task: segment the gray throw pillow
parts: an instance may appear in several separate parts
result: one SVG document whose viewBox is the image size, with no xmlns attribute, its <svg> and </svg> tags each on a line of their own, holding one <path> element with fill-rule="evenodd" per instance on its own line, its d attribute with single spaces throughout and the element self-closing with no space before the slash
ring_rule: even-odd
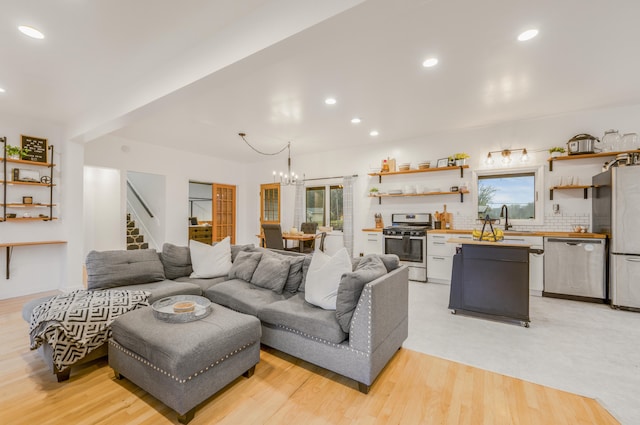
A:
<svg viewBox="0 0 640 425">
<path fill-rule="evenodd" d="M 147 283 L 165 280 L 164 269 L 157 252 L 151 249 L 135 250 L 93 251 L 89 252 L 86 259 L 87 281 L 87 289 L 92 290 Z"/>
<path fill-rule="evenodd" d="M 188 276 L 193 272 L 191 261 L 190 250 L 188 246 L 177 246 L 170 243 L 164 243 L 162 249 L 160 256 L 163 265 L 166 278 L 167 279 L 173 280 L 181 277 Z"/>
<path fill-rule="evenodd" d="M 246 252 L 250 251 L 254 248 L 254 244 L 248 244 L 244 245 L 232 245 L 231 248 L 231 259 L 233 263 L 236 260 L 237 256 L 240 252 Z"/>
<path fill-rule="evenodd" d="M 387 270 L 381 258 L 375 254 L 370 254 L 362 258 L 358 264 L 357 269 L 353 272 L 343 274 L 338 288 L 336 304 L 336 317 L 343 331 L 349 334 L 351 320 L 363 289 L 366 284 L 386 274 Z"/>
<path fill-rule="evenodd" d="M 250 281 L 253 284 L 260 287 L 271 290 L 281 295 L 289 273 L 290 264 L 288 258 L 284 256 L 268 252 L 264 252 Z"/>
<path fill-rule="evenodd" d="M 390 272 L 396 269 L 400 266 L 400 261 L 398 256 L 394 254 L 382 254 L 384 255 L 379 255 L 379 257 L 382 261 L 383 263 L 386 268 L 387 272 Z"/>
<path fill-rule="evenodd" d="M 256 253 L 241 251 L 243 252 L 239 252 L 229 272 L 229 279 L 233 279 L 235 278 L 250 282 L 255 271 L 262 256 L 262 253 L 256 252 Z"/>
<path fill-rule="evenodd" d="M 302 272 L 303 263 L 306 257 L 300 256 L 289 256 L 290 266 L 288 276 L 284 287 L 284 291 L 294 294 L 297 292 L 302 280 L 303 270 Z"/>
<path fill-rule="evenodd" d="M 298 292 L 305 292 L 305 288 L 306 278 L 313 255 L 314 254 L 310 254 L 305 256 L 305 258 L 303 262 L 302 271 L 302 280 L 298 288 Z"/>
</svg>

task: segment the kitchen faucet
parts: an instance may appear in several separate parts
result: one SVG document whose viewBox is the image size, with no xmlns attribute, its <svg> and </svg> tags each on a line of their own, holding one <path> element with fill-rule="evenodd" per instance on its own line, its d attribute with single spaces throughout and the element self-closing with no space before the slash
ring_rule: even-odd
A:
<svg viewBox="0 0 640 425">
<path fill-rule="evenodd" d="M 502 204 L 500 215 L 501 219 L 503 217 L 505 218 L 504 229 L 506 231 L 510 229 L 508 228 L 514 227 L 508 223 L 508 209 L 507 205 Z"/>
</svg>

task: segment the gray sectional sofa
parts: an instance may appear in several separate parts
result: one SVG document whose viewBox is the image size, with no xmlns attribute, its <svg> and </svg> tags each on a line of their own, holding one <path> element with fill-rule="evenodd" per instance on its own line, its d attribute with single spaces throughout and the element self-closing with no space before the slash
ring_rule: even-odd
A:
<svg viewBox="0 0 640 425">
<path fill-rule="evenodd" d="M 400 264 L 397 257 L 386 255 L 353 259 L 354 272 L 345 274 L 339 290 L 337 311 L 325 310 L 306 302 L 304 295 L 306 275 L 312 256 L 293 252 L 269 250 L 248 245 L 231 246 L 233 265 L 229 275 L 207 279 L 189 278 L 192 270 L 189 248 L 165 244 L 161 253 L 152 250 L 91 252 L 87 257 L 88 290 L 115 288 L 150 291 L 149 303 L 165 297 L 179 294 L 204 295 L 213 302 L 260 319 L 262 328 L 261 343 L 357 381 L 360 391 L 365 393 L 408 335 L 408 269 Z M 69 370 L 57 371 L 51 361 L 51 348 L 45 343 L 39 350 L 60 381 L 69 378 Z M 368 281 L 367 276 L 379 276 L 367 272 L 365 263 L 382 260 L 383 275 Z M 46 299 L 36 299 L 23 307 L 23 318 L 29 322 L 34 307 Z M 85 358 L 83 362 L 106 355 L 106 344 Z"/>
</svg>

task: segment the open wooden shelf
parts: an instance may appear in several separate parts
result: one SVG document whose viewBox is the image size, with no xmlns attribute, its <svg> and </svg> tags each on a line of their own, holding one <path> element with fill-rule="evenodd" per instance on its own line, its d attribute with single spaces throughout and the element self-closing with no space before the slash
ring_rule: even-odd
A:
<svg viewBox="0 0 640 425">
<path fill-rule="evenodd" d="M 1 218 L 0 216 L 0 221 L 10 222 L 13 221 L 21 222 L 24 221 L 48 221 L 57 220 L 57 217 L 50 218 L 48 217 L 31 217 L 27 218 L 23 217 L 9 218 Z"/>
<path fill-rule="evenodd" d="M 464 194 L 468 194 L 470 191 L 459 191 L 455 192 L 448 191 L 444 192 L 428 192 L 424 193 L 402 194 L 370 194 L 369 197 L 374 198 L 379 198 L 379 205 L 381 202 L 381 198 L 416 197 L 432 196 L 445 195 L 460 195 L 460 202 L 463 202 Z"/>
<path fill-rule="evenodd" d="M 47 207 L 56 206 L 56 204 L 40 204 L 36 203 L 32 204 L 16 203 L 7 203 L 6 205 L 4 204 L 0 204 L 0 206 L 4 206 L 14 208 L 30 208 Z"/>
<path fill-rule="evenodd" d="M 401 171 L 386 172 L 368 173 L 369 176 L 379 176 L 379 182 L 381 183 L 382 176 L 400 175 L 409 174 L 435 172 L 449 171 L 456 170 L 460 170 L 462 179 L 464 173 L 463 169 L 469 168 L 469 165 L 464 165 L 460 166 L 438 167 L 433 168 L 419 169 L 413 169 Z"/>
<path fill-rule="evenodd" d="M 553 157 L 548 158 L 549 166 L 549 171 L 553 171 L 553 161 L 560 161 L 575 160 L 595 158 L 599 158 L 616 156 L 622 153 L 640 153 L 640 150 L 631 150 L 629 151 L 603 152 L 598 153 L 586 154 L 578 154 Z"/>
<path fill-rule="evenodd" d="M 4 184 L 5 183 L 8 185 L 23 185 L 38 186 L 51 187 L 56 185 L 54 184 L 50 184 L 37 182 L 33 182 L 13 181 L 6 181 L 0 180 L 0 184 Z"/>
<path fill-rule="evenodd" d="M 40 162 L 31 160 L 8 158 L 6 157 L 7 149 L 7 137 L 0 137 L 1 149 L 3 155 L 0 159 L 0 163 L 2 167 L 3 178 L 0 182 L 2 189 L 2 197 L 0 200 L 0 222 L 21 222 L 52 221 L 57 219 L 54 215 L 53 208 L 57 205 L 53 203 L 53 191 L 55 186 L 53 173 L 55 165 L 53 162 L 54 154 L 54 146 L 44 143 L 44 156 L 39 154 L 34 158 L 45 160 L 50 158 L 51 162 Z M 25 190 L 14 186 L 18 186 L 35 188 L 36 187 L 47 188 L 48 196 L 47 203 L 27 203 L 10 202 L 8 194 L 9 189 L 23 191 Z M 13 168 L 13 173 L 8 169 L 9 163 L 20 166 L 39 167 L 45 167 L 49 169 L 49 175 L 37 179 L 29 179 L 32 181 L 22 181 L 17 179 L 7 180 L 11 176 L 18 177 L 20 172 L 16 173 L 20 168 Z M 45 218 L 44 214 L 28 213 L 25 211 L 36 211 L 43 208 L 48 208 L 49 210 Z M 7 208 L 24 210 L 21 217 L 16 214 L 7 212 Z M 26 197 L 23 196 L 22 200 L 28 199 L 33 200 L 32 194 L 28 193 Z M 41 197 L 42 190 L 38 189 L 38 199 L 45 199 Z M 7 279 L 8 277 L 8 271 L 9 259 L 7 256 Z M 36 217 L 30 217 L 30 215 L 39 215 Z M 12 218 L 6 217 L 9 215 L 14 217 Z M 42 182 L 43 179 L 48 182 Z"/>
<path fill-rule="evenodd" d="M 5 161 L 8 163 L 20 164 L 25 165 L 41 166 L 46 167 L 54 167 L 55 165 L 56 164 L 39 162 L 25 160 L 8 158 L 0 158 L 0 161 Z"/>
<path fill-rule="evenodd" d="M 553 200 L 553 194 L 554 190 L 569 190 L 582 189 L 584 192 L 584 199 L 588 199 L 588 189 L 597 186 L 589 185 L 567 185 L 565 186 L 555 186 L 550 188 L 550 200 Z"/>
</svg>

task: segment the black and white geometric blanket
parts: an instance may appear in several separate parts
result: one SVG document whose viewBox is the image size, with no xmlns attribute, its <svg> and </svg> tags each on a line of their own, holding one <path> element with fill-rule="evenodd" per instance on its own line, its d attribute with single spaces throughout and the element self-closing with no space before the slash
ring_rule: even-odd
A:
<svg viewBox="0 0 640 425">
<path fill-rule="evenodd" d="M 78 290 L 65 294 L 57 295 L 36 307 L 32 313 L 30 327 L 30 347 L 33 351 L 45 342 L 52 347 L 54 354 L 53 361 L 58 370 L 62 371 L 84 357 L 89 353 L 103 344 L 111 335 L 110 325 L 118 316 L 135 309 L 149 305 L 148 300 L 150 293 L 145 291 L 109 290 L 100 290 L 94 291 Z"/>
</svg>

